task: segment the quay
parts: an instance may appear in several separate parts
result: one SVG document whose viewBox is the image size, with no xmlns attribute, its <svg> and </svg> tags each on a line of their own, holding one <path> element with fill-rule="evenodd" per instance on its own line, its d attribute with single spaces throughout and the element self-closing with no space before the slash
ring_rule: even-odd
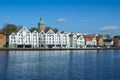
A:
<svg viewBox="0 0 120 80">
<path fill-rule="evenodd" d="M 114 47 L 111 48 L 0 48 L 0 51 L 21 51 L 22 50 L 27 51 L 31 51 L 38 50 L 36 51 L 45 50 L 120 50 L 119 46 L 118 48 Z"/>
</svg>

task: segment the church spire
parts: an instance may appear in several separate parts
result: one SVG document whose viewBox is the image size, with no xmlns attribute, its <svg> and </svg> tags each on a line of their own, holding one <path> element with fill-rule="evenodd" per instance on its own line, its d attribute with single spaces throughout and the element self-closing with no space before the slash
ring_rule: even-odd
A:
<svg viewBox="0 0 120 80">
<path fill-rule="evenodd" d="M 40 24 L 44 24 L 44 22 L 41 16 L 40 18 Z"/>
<path fill-rule="evenodd" d="M 40 22 L 38 24 L 38 31 L 41 32 L 39 31 L 44 31 L 45 26 L 44 28 L 45 25 L 43 20 L 41 16 L 40 18 Z"/>
</svg>

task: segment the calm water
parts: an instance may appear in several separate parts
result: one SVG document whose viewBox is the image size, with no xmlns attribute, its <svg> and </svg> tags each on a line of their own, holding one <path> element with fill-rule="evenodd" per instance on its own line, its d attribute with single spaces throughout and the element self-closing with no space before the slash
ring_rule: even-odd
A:
<svg viewBox="0 0 120 80">
<path fill-rule="evenodd" d="M 107 50 L 103 51 L 91 50 L 84 50 L 72 51 L 68 50 L 66 51 L 10 51 L 8 52 L 4 51 L 0 51 L 0 80 L 120 80 L 120 50 Z"/>
</svg>

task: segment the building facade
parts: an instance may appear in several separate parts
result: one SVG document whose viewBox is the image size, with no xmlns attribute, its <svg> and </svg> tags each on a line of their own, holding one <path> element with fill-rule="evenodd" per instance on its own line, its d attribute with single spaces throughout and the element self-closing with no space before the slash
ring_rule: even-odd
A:
<svg viewBox="0 0 120 80">
<path fill-rule="evenodd" d="M 55 32 L 51 29 L 50 29 L 46 31 L 42 31 L 39 33 L 36 31 L 31 32 L 25 27 L 22 28 L 16 33 L 13 32 L 9 37 L 9 47 L 15 48 L 16 47 L 20 47 L 24 48 L 25 47 L 37 48 L 41 47 L 39 48 L 68 48 L 69 46 L 69 37 L 67 32 L 61 32 L 59 31 Z"/>
<path fill-rule="evenodd" d="M 84 36 L 85 40 L 85 45 L 88 47 L 92 47 L 97 46 L 97 44 L 96 35 L 86 35 L 88 36 Z"/>
<path fill-rule="evenodd" d="M 97 37 L 96 35 L 97 43 L 98 48 L 99 47 L 103 47 L 104 45 L 104 40 L 102 35 L 98 35 Z"/>
<path fill-rule="evenodd" d="M 6 36 L 4 34 L 0 34 L 0 48 L 1 48 L 5 47 L 6 43 Z"/>
<path fill-rule="evenodd" d="M 113 41 L 114 41 L 114 45 L 113 43 L 114 47 L 120 47 L 120 36 L 114 36 Z"/>
<path fill-rule="evenodd" d="M 9 47 L 14 48 L 22 47 L 23 48 L 27 47 L 36 48 L 68 48 L 69 46 L 69 36 L 67 32 L 61 32 L 57 30 L 50 29 L 46 29 L 45 31 L 44 22 L 42 19 L 43 18 L 40 18 L 40 22 L 38 24 L 38 32 L 36 31 L 30 32 L 29 29 L 25 28 L 27 27 L 22 27 L 17 33 L 13 32 L 9 37 Z"/>
<path fill-rule="evenodd" d="M 28 47 L 33 48 L 85 48 L 87 46 L 96 46 L 97 44 L 96 36 L 95 35 L 89 36 L 84 36 L 80 33 L 68 33 L 64 31 L 60 32 L 62 31 L 52 29 L 48 29 L 48 27 L 46 30 L 44 22 L 41 17 L 40 20 L 38 24 L 38 31 L 34 30 L 36 31 L 30 32 L 30 30 L 28 28 L 24 27 L 21 28 L 18 32 L 14 32 L 10 35 L 9 36 L 9 47 L 14 48 L 24 48 Z"/>
</svg>

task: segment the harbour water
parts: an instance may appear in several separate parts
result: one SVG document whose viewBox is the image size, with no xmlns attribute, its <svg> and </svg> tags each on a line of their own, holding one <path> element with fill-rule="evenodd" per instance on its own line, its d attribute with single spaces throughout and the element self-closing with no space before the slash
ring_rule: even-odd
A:
<svg viewBox="0 0 120 80">
<path fill-rule="evenodd" d="M 53 51 L 0 51 L 0 80 L 120 80 L 120 50 L 56 50 Z"/>
</svg>

